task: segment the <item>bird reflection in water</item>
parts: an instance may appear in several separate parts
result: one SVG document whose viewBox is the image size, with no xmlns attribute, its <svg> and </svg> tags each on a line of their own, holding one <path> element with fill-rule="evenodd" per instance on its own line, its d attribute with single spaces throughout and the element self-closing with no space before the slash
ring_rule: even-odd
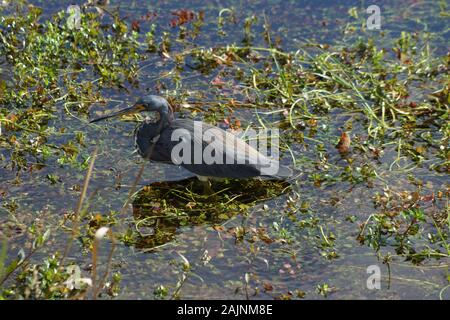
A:
<svg viewBox="0 0 450 320">
<path fill-rule="evenodd" d="M 137 248 L 147 251 L 166 245 L 174 240 L 181 227 L 185 226 L 220 225 L 238 214 L 247 212 L 247 210 L 264 201 L 275 198 L 289 191 L 291 186 L 288 182 L 277 180 L 230 180 L 214 181 L 214 189 L 219 190 L 213 200 L 202 192 L 202 187 L 196 182 L 197 178 L 194 177 L 179 181 L 156 182 L 142 188 L 134 198 L 133 205 L 134 225 L 130 227 L 133 234 L 133 245 Z"/>
</svg>

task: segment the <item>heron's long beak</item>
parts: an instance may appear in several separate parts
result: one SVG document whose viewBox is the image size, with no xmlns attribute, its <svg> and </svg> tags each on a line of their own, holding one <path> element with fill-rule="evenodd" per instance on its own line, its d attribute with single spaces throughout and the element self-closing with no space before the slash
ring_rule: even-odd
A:
<svg viewBox="0 0 450 320">
<path fill-rule="evenodd" d="M 132 106 L 118 111 L 108 115 L 94 119 L 89 122 L 92 123 L 111 118 L 123 115 L 133 114 L 141 111 L 145 109 L 145 107 L 141 104 L 136 104 Z"/>
</svg>

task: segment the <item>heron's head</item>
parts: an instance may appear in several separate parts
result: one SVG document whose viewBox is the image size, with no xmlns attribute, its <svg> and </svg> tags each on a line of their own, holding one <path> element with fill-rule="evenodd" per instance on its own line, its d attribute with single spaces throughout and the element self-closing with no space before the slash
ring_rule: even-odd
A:
<svg viewBox="0 0 450 320">
<path fill-rule="evenodd" d="M 106 119 L 123 115 L 127 115 L 142 112 L 157 112 L 159 115 L 161 121 L 170 123 L 173 118 L 173 113 L 171 108 L 167 100 L 162 97 L 154 95 L 147 95 L 138 99 L 136 103 L 132 106 L 118 111 L 106 116 L 101 117 L 90 121 L 91 123 Z"/>
</svg>

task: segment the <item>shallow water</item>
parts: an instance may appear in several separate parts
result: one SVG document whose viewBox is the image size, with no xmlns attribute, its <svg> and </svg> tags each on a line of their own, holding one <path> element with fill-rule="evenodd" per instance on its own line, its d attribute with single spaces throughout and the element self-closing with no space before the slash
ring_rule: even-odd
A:
<svg viewBox="0 0 450 320">
<path fill-rule="evenodd" d="M 118 241 L 113 260 L 112 272 L 120 272 L 122 277 L 118 299 L 153 299 L 156 287 L 165 286 L 172 294 L 182 273 L 180 253 L 190 262 L 193 271 L 178 294 L 184 299 L 260 299 L 287 296 L 298 299 L 304 291 L 306 299 L 323 299 L 323 295 L 318 294 L 317 286 L 325 284 L 333 288 L 326 298 L 333 299 L 437 299 L 441 289 L 447 285 L 448 259 L 428 260 L 420 265 L 415 265 L 396 255 L 390 264 L 390 274 L 373 249 L 356 241 L 360 224 L 376 211 L 372 199 L 376 192 L 383 192 L 386 185 L 397 192 L 417 190 L 405 172 L 389 168 L 397 154 L 394 147 L 386 149 L 379 162 L 374 161 L 379 178 L 370 186 L 364 183 L 354 185 L 338 180 L 317 186 L 307 177 L 312 173 L 317 158 L 316 143 L 312 142 L 307 150 L 299 144 L 292 145 L 294 156 L 299 158 L 303 173 L 288 192 L 267 200 L 260 200 L 244 214 L 230 212 L 228 219 L 206 219 L 201 223 L 168 224 L 159 228 L 165 232 L 163 238 L 155 240 L 153 226 L 141 226 L 140 233 L 149 233 L 150 237 L 137 236 L 132 242 Z M 55 126 L 67 128 L 66 133 L 53 137 L 55 143 L 73 138 L 73 132 L 82 131 L 87 135 L 82 155 L 88 157 L 97 145 L 99 151 L 89 189 L 91 214 L 107 215 L 111 211 L 120 212 L 143 161 L 133 150 L 133 130 L 136 123 L 116 120 L 92 125 L 66 112 L 59 112 L 53 121 Z M 15 183 L 16 172 L 1 167 L 2 187 L 8 194 L 1 199 L 6 204 L 13 200 L 20 206 L 12 213 L 3 207 L 0 211 L 1 231 L 7 235 L 11 255 L 27 243 L 26 225 L 38 219 L 42 225 L 55 225 L 76 206 L 85 171 L 56 163 L 56 159 L 50 159 L 46 166 L 36 172 L 20 174 L 20 183 Z M 250 14 L 266 14 L 275 34 L 280 35 L 285 51 L 295 50 L 306 41 L 335 44 L 343 43 L 358 35 L 343 35 L 342 28 L 348 21 L 348 9 L 353 6 L 360 6 L 360 0 L 331 5 L 328 1 L 241 1 L 210 2 L 190 1 L 183 3 L 183 8 L 205 11 L 206 21 L 212 24 L 221 8 L 234 7 L 240 18 Z M 414 32 L 426 29 L 439 35 L 433 39 L 436 52 L 446 52 L 449 38 L 448 30 L 433 19 L 427 3 L 419 1 L 380 1 L 385 35 L 377 40 L 382 43 L 404 31 Z M 138 95 L 154 91 L 159 75 L 170 68 L 156 57 L 143 63 L 137 88 L 129 87 L 129 93 L 111 91 L 110 98 L 130 104 Z M 343 159 L 333 146 L 347 117 L 335 111 L 323 117 L 326 125 L 319 128 L 314 138 L 322 142 L 331 164 L 342 167 Z M 193 176 L 182 168 L 152 162 L 146 168 L 138 184 L 139 188 L 161 181 L 178 181 Z M 161 24 L 171 18 L 170 11 L 181 8 L 172 1 L 160 1 L 156 4 L 142 5 L 140 1 L 129 1 L 120 8 L 123 15 L 140 16 L 150 10 L 158 12 Z M 213 101 L 214 94 L 209 85 L 214 75 L 184 70 L 183 90 L 202 91 L 206 100 Z M 433 172 L 423 167 L 416 167 L 408 173 L 424 181 L 423 195 L 448 187 L 448 175 Z M 117 221 L 112 229 L 119 234 L 129 233 L 136 237 L 136 226 L 133 219 L 136 209 L 129 203 L 122 212 L 114 216 Z M 206 27 L 200 45 L 214 46 L 242 39 L 242 30 L 228 25 L 228 38 L 219 38 Z M 67 260 L 86 268 L 92 259 L 81 241 L 76 241 Z M 33 257 L 36 261 L 54 251 L 64 248 L 69 233 L 59 230 L 48 246 Z M 382 277 L 380 290 L 367 289 L 368 269 L 372 264 L 380 267 Z M 65 8 L 71 1 L 30 1 L 44 8 L 44 17 Z M 257 121 L 252 109 L 235 111 L 236 117 L 247 123 Z M 90 109 L 91 117 L 117 107 L 118 102 Z M 306 210 L 290 213 L 287 202 L 291 196 L 296 207 L 305 202 L 310 205 Z M 335 239 L 331 247 L 323 246 L 325 235 Z M 58 176 L 60 181 L 52 185 L 46 177 L 50 174 Z M 236 230 L 242 226 L 246 232 L 241 240 L 237 239 Z M 105 242 L 100 258 L 106 260 L 108 246 Z M 325 258 L 332 251 L 339 255 L 332 259 Z M 438 208 L 446 205 L 443 200 L 437 203 Z M 386 246 L 380 250 L 393 251 L 392 247 Z M 287 152 L 283 161 L 291 163 Z M 412 22 L 411 15 L 417 15 L 416 23 Z M 355 216 L 355 222 L 349 221 L 348 216 Z M 444 298 L 449 298 L 449 292 L 444 292 Z M 269 242 L 261 233 L 268 234 Z"/>
</svg>

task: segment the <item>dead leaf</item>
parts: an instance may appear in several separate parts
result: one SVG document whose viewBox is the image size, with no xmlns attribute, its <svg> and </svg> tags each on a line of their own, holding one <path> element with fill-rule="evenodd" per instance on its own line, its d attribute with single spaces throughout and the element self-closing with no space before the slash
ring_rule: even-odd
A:
<svg viewBox="0 0 450 320">
<path fill-rule="evenodd" d="M 195 15 L 193 11 L 184 9 L 180 9 L 182 10 L 173 11 L 172 14 L 173 15 L 177 17 L 175 18 L 170 21 L 170 25 L 173 27 L 179 26 L 191 21 L 192 20 L 195 18 Z"/>
<path fill-rule="evenodd" d="M 214 227 L 213 225 L 213 229 L 216 231 L 220 232 L 225 230 L 223 226 L 219 225 L 215 225 Z"/>
<path fill-rule="evenodd" d="M 189 209 L 191 209 L 196 206 L 196 203 L 194 202 L 188 202 L 185 206 Z"/>
<path fill-rule="evenodd" d="M 162 57 L 167 59 L 171 59 L 171 56 L 165 51 L 161 51 L 161 55 Z"/>
<path fill-rule="evenodd" d="M 221 77 L 218 76 L 214 78 L 211 82 L 211 84 L 220 88 L 222 88 L 225 83 L 221 78 Z"/>
<path fill-rule="evenodd" d="M 140 30 L 140 21 L 138 20 L 133 20 L 132 23 L 131 27 L 133 31 L 139 32 Z"/>
<path fill-rule="evenodd" d="M 432 194 L 423 196 L 421 198 L 422 201 L 427 202 L 434 201 L 435 199 L 435 195 L 433 192 Z"/>
<path fill-rule="evenodd" d="M 269 283 L 265 282 L 264 281 L 263 286 L 265 291 L 273 291 L 273 285 Z"/>
<path fill-rule="evenodd" d="M 341 135 L 340 139 L 336 147 L 338 149 L 339 153 L 348 153 L 350 147 L 351 141 L 351 140 L 348 134 L 344 131 L 343 131 Z"/>
</svg>

